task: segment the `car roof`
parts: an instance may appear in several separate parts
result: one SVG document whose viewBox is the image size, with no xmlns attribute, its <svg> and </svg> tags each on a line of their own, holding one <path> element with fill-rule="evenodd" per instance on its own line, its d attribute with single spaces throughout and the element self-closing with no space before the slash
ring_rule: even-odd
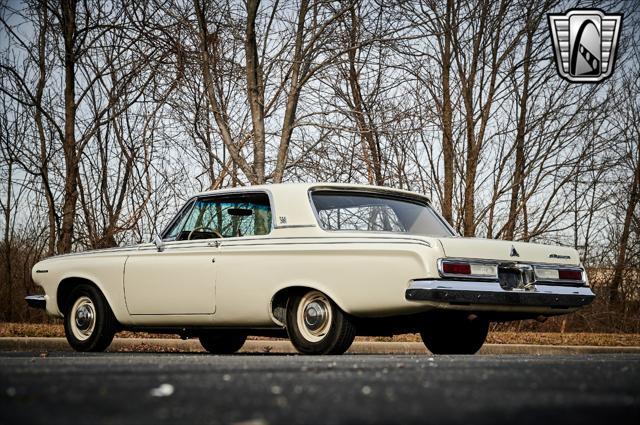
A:
<svg viewBox="0 0 640 425">
<path fill-rule="evenodd" d="M 257 185 L 241 186 L 201 192 L 195 196 L 202 196 L 243 191 L 266 191 L 278 197 L 282 196 L 306 194 L 309 190 L 314 189 L 347 190 L 362 191 L 395 194 L 403 196 L 419 197 L 429 202 L 429 197 L 419 193 L 406 190 L 387 187 L 361 184 L 320 182 L 312 183 L 285 183 Z"/>
</svg>

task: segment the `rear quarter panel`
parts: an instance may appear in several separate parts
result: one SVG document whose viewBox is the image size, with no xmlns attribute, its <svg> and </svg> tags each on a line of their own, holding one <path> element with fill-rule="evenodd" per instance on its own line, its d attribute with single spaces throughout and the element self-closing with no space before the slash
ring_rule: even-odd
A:
<svg viewBox="0 0 640 425">
<path fill-rule="evenodd" d="M 219 267 L 216 282 L 216 295 L 217 305 L 215 322 L 220 325 L 242 324 L 248 326 L 273 325 L 270 306 L 272 297 L 281 289 L 289 287 L 304 287 L 316 289 L 328 295 L 343 311 L 356 316 L 371 317 L 408 313 L 425 308 L 405 300 L 405 292 L 411 280 L 437 275 L 431 265 L 439 250 L 423 241 L 410 241 L 397 239 L 308 238 L 299 239 L 267 240 L 260 244 L 246 244 L 240 241 L 231 244 L 223 242 L 216 260 Z"/>
</svg>

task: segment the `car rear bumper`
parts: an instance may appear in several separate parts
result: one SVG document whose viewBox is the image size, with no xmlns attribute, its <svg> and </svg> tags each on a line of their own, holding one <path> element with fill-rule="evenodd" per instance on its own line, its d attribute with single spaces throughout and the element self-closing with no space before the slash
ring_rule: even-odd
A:
<svg viewBox="0 0 640 425">
<path fill-rule="evenodd" d="M 25 301 L 26 301 L 29 307 L 40 309 L 46 309 L 46 296 L 44 295 L 31 295 L 25 297 Z"/>
<path fill-rule="evenodd" d="M 408 301 L 425 301 L 438 304 L 447 304 L 453 306 L 495 306 L 556 309 L 573 309 L 587 305 L 593 301 L 595 295 L 589 287 L 575 287 L 552 285 L 534 285 L 533 290 L 504 290 L 498 282 L 441 280 L 435 279 L 427 280 L 414 280 L 406 291 L 405 296 Z"/>
</svg>

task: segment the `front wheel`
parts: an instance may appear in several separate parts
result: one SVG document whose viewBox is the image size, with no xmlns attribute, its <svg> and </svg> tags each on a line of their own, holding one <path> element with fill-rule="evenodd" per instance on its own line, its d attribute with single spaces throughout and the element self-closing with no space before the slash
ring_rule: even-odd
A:
<svg viewBox="0 0 640 425">
<path fill-rule="evenodd" d="M 424 326 L 420 333 L 424 344 L 428 350 L 434 354 L 474 354 L 479 351 L 486 339 L 488 333 L 489 321 L 476 317 L 472 320 L 469 320 L 468 316 L 463 314 L 442 314 L 431 318 Z"/>
<path fill-rule="evenodd" d="M 116 332 L 117 322 L 106 300 L 99 290 L 90 285 L 81 284 L 72 291 L 64 313 L 64 324 L 65 334 L 68 342 L 74 350 L 84 352 L 100 352 L 105 350 L 111 343 Z"/>
<path fill-rule="evenodd" d="M 301 294 L 293 295 L 288 302 L 286 318 L 286 328 L 290 339 L 295 348 L 302 354 L 342 354 L 351 346 L 356 334 L 356 328 L 347 315 L 340 310 L 325 294 L 315 290 Z"/>
<path fill-rule="evenodd" d="M 232 354 L 240 350 L 247 338 L 246 335 L 241 334 L 213 333 L 209 333 L 200 335 L 199 339 L 202 347 L 210 353 L 215 354 Z"/>
</svg>

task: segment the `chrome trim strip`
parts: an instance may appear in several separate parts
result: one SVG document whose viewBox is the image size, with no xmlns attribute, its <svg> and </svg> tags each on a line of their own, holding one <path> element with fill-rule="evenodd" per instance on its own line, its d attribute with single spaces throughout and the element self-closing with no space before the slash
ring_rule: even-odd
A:
<svg viewBox="0 0 640 425">
<path fill-rule="evenodd" d="M 535 280 L 535 284 L 579 285 L 582 286 L 588 286 L 587 282 L 586 270 L 581 266 L 544 263 L 536 263 L 524 261 L 506 261 L 486 259 L 465 258 L 455 257 L 444 257 L 437 260 L 438 271 L 440 276 L 444 277 L 468 280 L 478 279 L 483 280 L 499 280 L 498 276 L 499 272 L 498 267 L 502 265 L 513 264 L 519 264 L 532 267 L 536 278 L 535 273 L 535 268 L 546 269 L 564 269 L 580 271 L 582 275 L 582 280 L 550 279 Z M 496 277 L 490 277 L 482 275 L 469 275 L 446 273 L 442 271 L 442 262 L 459 262 L 471 264 L 481 264 L 496 265 Z"/>
<path fill-rule="evenodd" d="M 72 257 L 84 255 L 104 254 L 125 252 L 126 251 L 137 251 L 142 244 L 137 245 L 126 246 L 120 247 L 116 247 L 100 249 L 96 249 L 71 253 L 54 255 L 50 257 L 44 258 L 47 260 L 55 258 L 56 259 Z"/>
<path fill-rule="evenodd" d="M 568 264 L 546 263 L 535 262 L 514 260 L 503 260 L 489 259 L 475 258 L 467 257 L 469 258 L 457 257 L 442 257 L 442 259 L 456 261 L 466 261 L 470 262 L 479 263 L 504 264 L 513 263 L 524 264 L 534 266 L 553 268 L 571 268 L 580 270 L 584 270 L 582 266 L 578 266 L 574 264 Z"/>
<path fill-rule="evenodd" d="M 352 237 L 340 236 L 331 237 L 325 236 L 317 236 L 303 237 L 299 236 L 297 237 L 239 237 L 219 239 L 205 239 L 189 241 L 170 241 L 165 244 L 165 250 L 171 250 L 195 248 L 211 247 L 209 244 L 216 241 L 219 242 L 219 247 L 242 246 L 262 246 L 285 245 L 336 244 L 354 244 L 359 243 L 386 244 L 390 243 L 424 245 L 422 246 L 432 247 L 429 242 L 421 239 L 400 237 L 378 237 L 356 236 Z M 154 245 L 145 244 L 140 246 L 138 251 L 157 251 Z"/>
<path fill-rule="evenodd" d="M 333 244 L 376 243 L 374 244 L 390 243 L 422 245 L 431 248 L 432 246 L 428 241 L 418 238 L 394 234 L 371 236 L 366 234 L 349 236 L 344 235 L 308 236 L 290 236 L 274 237 L 269 234 L 264 236 L 250 237 L 238 237 L 218 239 L 205 239 L 177 241 L 165 241 L 165 251 L 170 250 L 201 248 L 213 248 L 207 244 L 216 241 L 220 242 L 220 246 L 235 246 L 284 245 Z M 144 243 L 136 246 L 122 247 L 100 250 L 93 250 L 68 254 L 64 256 L 87 256 L 112 252 L 121 252 L 125 255 L 124 251 L 139 252 L 152 251 L 157 252 L 156 246 L 151 243 Z"/>
<path fill-rule="evenodd" d="M 231 247 L 254 246 L 275 246 L 298 245 L 323 245 L 346 244 L 387 244 L 392 243 L 387 241 L 337 241 L 339 242 L 331 241 L 316 241 L 312 242 L 277 242 L 268 244 L 252 243 L 221 244 L 220 247 Z M 432 247 L 428 243 L 424 242 L 415 242 L 403 242 L 408 244 L 423 245 L 428 247 Z"/>
<path fill-rule="evenodd" d="M 409 289 L 422 289 L 426 290 L 441 289 L 448 289 L 473 292 L 520 293 L 542 293 L 564 295 L 577 295 L 584 296 L 595 295 L 589 287 L 573 287 L 550 285 L 534 284 L 534 291 L 504 290 L 498 282 L 486 281 L 465 281 L 449 280 L 427 279 L 412 280 Z"/>
<path fill-rule="evenodd" d="M 587 305 L 593 301 L 595 294 L 587 287 L 573 287 L 546 285 L 534 285 L 532 290 L 503 290 L 497 282 L 459 281 L 435 280 L 413 280 L 405 293 L 405 298 L 410 301 L 421 301 L 441 304 L 473 306 L 491 306 L 557 308 L 577 308 Z"/>
<path fill-rule="evenodd" d="M 46 309 L 46 302 L 48 297 L 45 295 L 31 295 L 25 297 L 25 301 L 26 301 L 29 307 L 40 309 Z"/>
<path fill-rule="evenodd" d="M 275 229 L 279 229 L 298 228 L 313 228 L 317 227 L 316 225 L 312 224 L 300 224 L 296 225 L 277 225 L 276 224 Z"/>
</svg>

